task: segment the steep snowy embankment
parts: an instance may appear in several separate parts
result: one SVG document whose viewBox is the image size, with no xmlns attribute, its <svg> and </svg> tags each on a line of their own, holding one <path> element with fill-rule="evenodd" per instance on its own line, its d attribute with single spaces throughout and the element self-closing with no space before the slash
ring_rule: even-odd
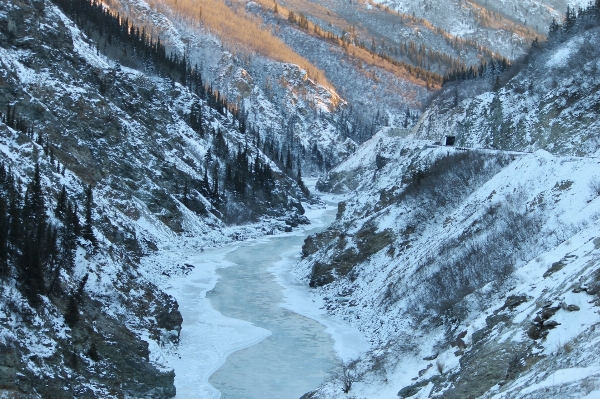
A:
<svg viewBox="0 0 600 399">
<path fill-rule="evenodd" d="M 297 274 L 319 290 L 332 314 L 359 327 L 370 337 L 375 350 L 352 366 L 352 393 L 358 397 L 430 397 L 458 398 L 497 395 L 501 397 L 562 397 L 565 392 L 584 395 L 596 389 L 599 335 L 595 326 L 600 322 L 598 311 L 598 248 L 600 205 L 598 186 L 600 167 L 596 159 L 554 156 L 544 151 L 528 154 L 487 151 L 459 151 L 379 134 L 321 183 L 322 187 L 356 187 L 339 207 L 337 220 L 329 229 L 306 240 L 303 250 L 306 257 L 298 266 Z M 312 398 L 342 397 L 340 379 L 314 392 Z M 554 374 L 556 378 L 551 388 L 548 383 Z"/>
</svg>

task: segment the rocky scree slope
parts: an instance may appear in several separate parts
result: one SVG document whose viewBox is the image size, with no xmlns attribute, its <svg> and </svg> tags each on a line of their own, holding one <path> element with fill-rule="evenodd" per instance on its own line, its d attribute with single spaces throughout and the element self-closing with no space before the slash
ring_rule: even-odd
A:
<svg viewBox="0 0 600 399">
<path fill-rule="evenodd" d="M 2 267 L 0 312 L 0 393 L 12 397 L 172 397 L 175 393 L 173 372 L 162 365 L 160 345 L 176 345 L 182 319 L 174 299 L 163 293 L 156 284 L 165 276 L 186 271 L 174 254 L 162 256 L 165 250 L 179 248 L 194 251 L 210 245 L 262 234 L 306 222 L 300 200 L 306 200 L 306 192 L 259 149 L 257 138 L 242 134 L 239 123 L 230 112 L 217 112 L 202 99 L 174 81 L 125 67 L 101 55 L 84 33 L 50 1 L 1 1 L 0 6 L 0 110 L 0 159 L 9 181 L 14 181 L 20 200 L 12 201 L 8 184 L 2 192 L 4 203 L 22 206 L 31 200 L 31 187 L 38 186 L 45 205 L 42 212 L 48 221 L 48 242 L 54 242 L 63 253 L 46 258 L 37 270 L 40 281 L 32 295 L 23 282 L 19 266 L 29 252 L 14 247 Z M 67 221 L 54 212 L 63 198 L 68 198 L 71 212 L 87 223 L 86 193 L 91 186 L 94 201 L 89 218 L 96 244 L 78 234 L 73 248 L 65 248 Z M 233 175 L 247 173 L 245 184 L 236 186 L 226 177 L 229 166 Z M 252 227 L 227 227 L 226 223 L 242 223 L 259 222 Z M 192 114 L 201 116 L 202 130 L 192 123 Z M 3 207 L 2 221 L 17 220 Z M 256 177 L 259 170 L 269 177 L 260 184 Z M 250 202 L 240 193 L 254 193 Z M 68 268 L 59 263 L 69 258 Z"/>
</svg>

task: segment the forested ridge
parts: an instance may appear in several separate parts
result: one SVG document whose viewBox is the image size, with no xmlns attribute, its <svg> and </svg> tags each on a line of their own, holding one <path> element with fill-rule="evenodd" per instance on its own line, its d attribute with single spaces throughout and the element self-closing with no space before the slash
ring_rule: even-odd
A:
<svg viewBox="0 0 600 399">
<path fill-rule="evenodd" d="M 479 66 L 461 67 L 451 71 L 444 76 L 444 83 L 455 81 L 461 81 L 480 78 L 493 78 L 498 80 L 494 90 L 499 90 L 501 83 L 501 79 L 505 82 L 517 72 L 531 57 L 537 53 L 544 47 L 550 47 L 555 46 L 567 40 L 571 37 L 583 31 L 594 27 L 600 25 L 600 1 L 596 0 L 585 7 L 575 8 L 568 6 L 564 19 L 561 22 L 554 19 L 549 27 L 547 40 L 540 40 L 536 38 L 533 40 L 527 54 L 518 59 L 513 62 L 503 57 L 497 57 L 493 58 L 489 61 L 483 61 Z M 508 76 L 502 76 L 506 71 Z M 514 64 L 513 68 L 510 67 Z"/>
</svg>

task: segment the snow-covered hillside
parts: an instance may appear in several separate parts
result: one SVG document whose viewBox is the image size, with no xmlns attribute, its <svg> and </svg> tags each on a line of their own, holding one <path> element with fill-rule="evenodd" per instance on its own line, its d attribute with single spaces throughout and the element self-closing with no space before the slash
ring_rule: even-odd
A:
<svg viewBox="0 0 600 399">
<path fill-rule="evenodd" d="M 296 177 L 297 165 L 284 172 L 266 152 L 265 137 L 242 131 L 240 117 L 209 102 L 173 80 L 153 73 L 150 61 L 129 57 L 145 71 L 124 66 L 100 53 L 88 36 L 52 2 L 42 1 L 0 2 L 0 160 L 2 165 L 1 200 L 2 253 L 0 303 L 0 396 L 55 397 L 169 397 L 174 396 L 173 373 L 160 358 L 160 346 L 176 344 L 182 321 L 176 301 L 159 289 L 163 279 L 190 271 L 182 263 L 182 253 L 282 230 L 307 222 L 301 203 L 308 195 Z M 30 226 L 31 198 L 36 198 L 43 228 L 33 236 L 20 226 Z M 96 240 L 82 234 L 77 219 L 90 228 Z M 39 245 L 39 250 L 19 244 L 27 239 Z M 39 175 L 39 197 L 32 193 Z M 92 205 L 87 203 L 89 189 L 93 194 Z M 33 289 L 30 278 L 38 277 Z M 252 222 L 251 226 L 234 226 Z"/>
<path fill-rule="evenodd" d="M 305 174 L 317 174 L 325 169 L 325 158 L 328 166 L 339 163 L 355 148 L 356 142 L 341 132 L 339 113 L 346 105 L 333 88 L 325 87 L 308 78 L 307 73 L 296 65 L 277 62 L 255 53 L 241 51 L 228 45 L 205 26 L 195 23 L 165 6 L 155 10 L 142 0 L 107 1 L 112 10 L 126 14 L 137 24 L 157 32 L 168 48 L 181 56 L 185 55 L 191 64 L 198 67 L 207 83 L 247 114 L 248 122 L 265 138 L 273 139 L 280 148 L 291 148 L 294 155 L 300 158 L 302 169 Z"/>
<path fill-rule="evenodd" d="M 347 200 L 339 204 L 337 219 L 328 230 L 308 238 L 303 248 L 304 260 L 297 266 L 297 275 L 327 300 L 327 309 L 337 317 L 357 326 L 371 339 L 372 351 L 348 366 L 349 373 L 306 396 L 313 398 L 343 397 L 344 382 L 353 381 L 350 393 L 357 397 L 530 398 L 597 397 L 600 393 L 598 359 L 599 290 L 600 212 L 600 170 L 596 157 L 598 136 L 596 53 L 598 45 L 597 8 L 590 7 L 533 51 L 530 57 L 495 80 L 492 76 L 447 85 L 406 139 L 394 129 L 382 130 L 318 182 L 317 188 L 347 195 Z M 439 145 L 446 135 L 457 135 L 457 147 Z"/>
<path fill-rule="evenodd" d="M 511 0 L 498 2 L 494 2 L 475 0 L 438 3 L 431 1 L 422 2 L 413 0 L 379 0 L 375 2 L 383 4 L 407 14 L 413 13 L 418 16 L 430 20 L 434 25 L 442 27 L 462 37 L 468 37 L 477 38 L 480 42 L 483 36 L 487 36 L 493 46 L 493 41 L 500 39 L 496 45 L 502 42 L 500 38 L 491 39 L 485 34 L 487 29 L 496 28 L 510 22 L 514 22 L 545 34 L 549 25 L 553 18 L 557 19 L 565 13 L 567 6 L 576 7 L 586 7 L 590 1 L 582 0 L 538 0 L 516 1 Z M 483 15 L 490 18 L 482 18 Z"/>
<path fill-rule="evenodd" d="M 544 4 L 536 2 L 529 8 L 519 4 L 478 4 L 474 2 L 448 2 L 437 4 L 408 1 L 385 8 L 374 2 L 329 1 L 324 3 L 305 1 L 281 1 L 278 6 L 306 17 L 323 30 L 374 53 L 372 57 L 358 57 L 344 46 L 288 21 L 286 17 L 273 12 L 271 3 L 238 1 L 228 5 L 269 30 L 297 53 L 321 70 L 343 100 L 297 78 L 302 73 L 297 71 L 290 75 L 286 68 L 260 55 L 230 43 L 193 17 L 160 4 L 151 6 L 144 0 L 106 1 L 112 10 L 117 11 L 160 36 L 170 49 L 198 64 L 205 76 L 232 101 L 243 104 L 251 120 L 269 131 L 283 143 L 287 143 L 291 134 L 306 150 L 316 146 L 331 166 L 336 164 L 351 152 L 354 143 L 366 140 L 381 126 L 406 127 L 405 111 L 419 112 L 433 94 L 428 84 L 415 78 L 415 73 L 408 77 L 381 67 L 379 53 L 385 54 L 395 60 L 417 66 L 442 75 L 458 64 L 475 65 L 495 54 L 513 59 L 523 54 L 536 36 L 543 35 L 553 17 L 558 18 L 567 6 L 562 2 Z M 306 162 L 306 169 L 312 171 L 314 161 L 310 157 Z M 330 111 L 324 113 L 321 104 Z"/>
<path fill-rule="evenodd" d="M 566 392 L 583 396 L 597 389 L 598 312 L 597 303 L 600 197 L 597 189 L 600 169 L 595 159 L 554 156 L 542 150 L 529 154 L 477 150 L 464 151 L 434 145 L 430 142 L 407 140 L 381 132 L 321 182 L 322 187 L 338 191 L 350 186 L 348 199 L 340 204 L 336 222 L 324 232 L 308 238 L 303 249 L 305 258 L 297 267 L 298 276 L 317 289 L 332 314 L 360 328 L 371 340 L 372 350 L 349 367 L 353 382 L 350 393 L 356 397 L 504 397 L 559 398 Z M 306 397 L 315 398 L 345 397 L 342 380 L 335 380 Z"/>
<path fill-rule="evenodd" d="M 558 28 L 548 43 L 538 43 L 526 59 L 504 72 L 446 85 L 410 132 L 416 116 L 432 96 L 431 71 L 444 72 L 447 66 L 421 59 L 423 69 L 408 75 L 381 67 L 385 50 L 404 63 L 410 56 L 396 50 L 413 39 L 413 56 L 419 44 L 469 64 L 492 57 L 491 49 L 512 58 L 524 52 L 536 31 L 567 5 L 564 1 L 496 2 L 455 1 L 445 3 L 407 1 L 386 3 L 404 15 L 369 2 L 314 4 L 304 0 L 281 2 L 281 7 L 306 11 L 311 23 L 318 21 L 344 40 L 307 30 L 262 3 L 241 1 L 238 11 L 265 28 L 326 74 L 333 87 L 319 84 L 297 65 L 276 61 L 229 43 L 196 20 L 142 0 L 124 0 L 95 3 L 55 0 L 0 1 L 0 397 L 172 397 L 175 393 L 173 371 L 164 365 L 163 347 L 176 354 L 182 319 L 176 301 L 160 289 L 171 276 L 186 276 L 193 266 L 183 264 L 183 257 L 207 247 L 292 229 L 308 221 L 303 207 L 319 201 L 307 191 L 301 176 L 333 168 L 316 187 L 346 196 L 331 227 L 306 239 L 295 276 L 316 290 L 329 314 L 360 329 L 370 341 L 370 350 L 344 365 L 344 374 L 303 398 L 365 397 L 526 398 L 599 397 L 600 301 L 600 175 L 598 129 L 599 8 Z M 105 5 L 149 29 L 151 39 L 104 10 Z M 366 62 L 348 51 L 352 45 L 373 38 Z M 457 135 L 457 148 L 439 145 L 445 135 Z"/>
<path fill-rule="evenodd" d="M 458 146 L 507 149 L 522 151 L 534 151 L 541 148 L 557 154 L 582 155 L 597 155 L 600 148 L 598 137 L 600 130 L 598 105 L 600 98 L 598 92 L 600 81 L 598 77 L 600 30 L 597 26 L 597 15 L 583 15 L 573 29 L 583 31 L 577 34 L 565 34 L 559 33 L 541 48 L 533 50 L 531 55 L 500 78 L 498 83 L 508 80 L 500 89 L 494 80 L 479 79 L 447 83 L 440 97 L 433 102 L 412 132 L 412 137 L 423 139 L 444 140 L 444 135 L 456 135 Z"/>
</svg>

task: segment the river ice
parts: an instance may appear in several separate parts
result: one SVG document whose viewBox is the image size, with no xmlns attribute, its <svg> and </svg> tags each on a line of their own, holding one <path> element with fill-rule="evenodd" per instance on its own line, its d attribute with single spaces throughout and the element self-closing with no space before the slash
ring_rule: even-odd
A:
<svg viewBox="0 0 600 399">
<path fill-rule="evenodd" d="M 355 358 L 368 349 L 366 340 L 356 329 L 329 318 L 323 309 L 320 299 L 307 287 L 295 281 L 290 272 L 300 255 L 301 246 L 306 235 L 319 230 L 332 220 L 335 212 L 330 204 L 327 209 L 309 210 L 307 214 L 313 224 L 294 232 L 229 245 L 222 248 L 208 250 L 190 257 L 185 261 L 196 266 L 188 276 L 171 279 L 171 286 L 167 291 L 177 299 L 184 319 L 179 348 L 166 360 L 176 373 L 177 398 L 296 398 L 316 387 L 338 370 L 340 361 Z"/>
</svg>

